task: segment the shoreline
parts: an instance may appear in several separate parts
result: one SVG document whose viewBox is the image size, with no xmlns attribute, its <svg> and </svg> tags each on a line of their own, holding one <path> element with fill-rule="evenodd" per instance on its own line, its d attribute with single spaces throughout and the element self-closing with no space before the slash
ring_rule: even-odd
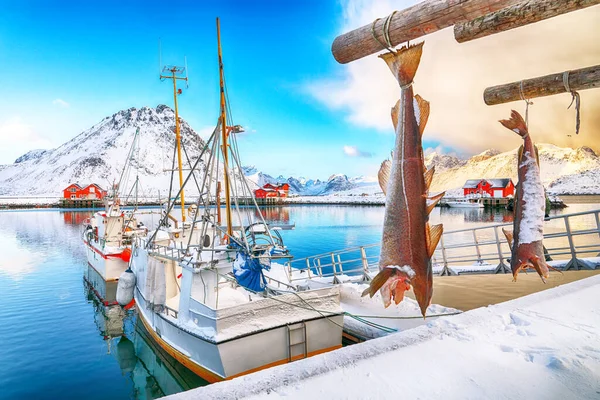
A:
<svg viewBox="0 0 600 400">
<path fill-rule="evenodd" d="M 361 195 L 329 195 L 327 196 L 306 196 L 290 197 L 283 199 L 280 203 L 266 204 L 259 204 L 259 206 L 274 207 L 302 205 L 336 205 L 351 206 L 355 205 L 368 206 L 385 206 L 385 197 L 381 195 L 359 196 Z M 38 209 L 57 208 L 62 209 L 59 202 L 56 198 L 41 196 L 37 199 L 31 197 L 18 200 L 17 196 L 11 196 L 3 199 L 0 195 L 0 210 L 19 209 Z M 560 196 L 564 204 L 586 202 L 587 198 L 600 197 L 600 194 L 566 194 L 560 195 L 552 194 L 552 196 Z M 157 201 L 138 202 L 140 207 L 160 207 L 161 204 Z M 101 209 L 104 207 L 83 208 L 73 207 L 63 209 L 77 210 L 78 209 Z"/>
</svg>

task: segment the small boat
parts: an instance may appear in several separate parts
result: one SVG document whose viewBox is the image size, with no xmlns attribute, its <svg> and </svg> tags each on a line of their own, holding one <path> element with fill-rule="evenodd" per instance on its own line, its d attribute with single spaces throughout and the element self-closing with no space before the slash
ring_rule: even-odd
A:
<svg viewBox="0 0 600 400">
<path fill-rule="evenodd" d="M 177 96 L 179 91 L 174 83 L 175 123 L 175 147 L 178 162 L 179 190 L 174 186 L 158 228 L 145 235 L 135 235 L 132 250 L 131 269 L 135 275 L 135 286 L 131 288 L 140 320 L 152 339 L 165 351 L 185 366 L 208 382 L 216 382 L 339 348 L 342 344 L 343 314 L 340 304 L 340 289 L 336 287 L 302 290 L 288 283 L 286 267 L 273 261 L 291 258 L 278 231 L 265 222 L 242 170 L 235 136 L 244 130 L 229 119 L 220 42 L 219 22 L 217 18 L 217 29 L 221 99 L 219 120 L 207 143 L 200 143 L 203 150 L 197 160 L 189 160 L 187 179 L 183 179 Z M 162 79 L 187 80 L 184 67 L 168 66 L 163 69 Z M 186 207 L 184 186 L 194 184 L 198 194 L 197 201 Z M 221 214 L 221 195 L 224 191 L 224 219 Z M 119 285 L 124 288 L 126 280 L 121 278 Z"/>
<path fill-rule="evenodd" d="M 450 207 L 455 208 L 484 208 L 484 204 L 482 203 L 481 198 L 468 198 L 460 199 L 455 199 L 449 200 L 445 203 Z"/>
<path fill-rule="evenodd" d="M 104 211 L 97 212 L 89 219 L 84 219 L 82 237 L 86 250 L 88 264 L 98 272 L 104 281 L 115 281 L 127 268 L 130 260 L 132 239 L 134 235 L 147 233 L 147 228 L 135 218 L 136 207 L 130 211 L 125 212 L 121 208 L 121 202 L 119 196 L 119 188 L 123 182 L 119 182 L 110 198 L 106 198 Z M 121 176 L 126 176 L 135 147 L 138 141 L 139 128 L 135 135 L 129 155 L 129 159 Z M 137 176 L 134 185 L 137 190 L 138 180 Z"/>
</svg>

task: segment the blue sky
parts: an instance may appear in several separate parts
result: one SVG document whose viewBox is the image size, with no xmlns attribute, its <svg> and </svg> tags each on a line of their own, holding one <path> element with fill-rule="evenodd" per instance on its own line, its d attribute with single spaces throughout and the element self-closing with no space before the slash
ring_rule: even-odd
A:
<svg viewBox="0 0 600 400">
<path fill-rule="evenodd" d="M 181 64 L 187 55 L 191 87 L 180 97 L 181 115 L 200 133 L 213 126 L 219 113 L 215 18 L 221 17 L 225 69 L 234 121 L 249 128 L 239 139 L 243 163 L 273 175 L 290 175 L 324 179 L 336 172 L 351 176 L 375 175 L 381 161 L 390 155 L 394 138 L 388 112 L 398 95 L 397 84 L 383 63 L 375 55 L 348 65 L 339 65 L 330 54 L 331 43 L 337 34 L 413 4 L 416 0 L 197 1 L 159 2 L 149 1 L 103 2 L 32 1 L 3 2 L 0 18 L 0 75 L 3 79 L 0 100 L 0 164 L 10 163 L 29 149 L 57 147 L 105 117 L 124 108 L 173 104 L 169 84 L 158 80 L 158 38 L 162 40 L 163 64 Z M 418 92 L 432 102 L 432 115 L 424 136 L 424 147 L 470 155 L 493 146 L 505 151 L 520 144 L 496 122 L 519 104 L 489 108 L 481 103 L 481 91 L 488 85 L 598 63 L 600 44 L 590 39 L 599 28 L 593 22 L 600 13 L 593 7 L 576 18 L 562 17 L 534 25 L 535 29 L 524 28 L 464 45 L 454 44 L 450 29 L 432 35 L 427 41 L 421 67 L 414 82 Z M 561 145 L 587 145 L 585 132 L 568 140 L 563 128 L 574 124 L 562 98 L 558 104 L 538 100 L 532 112 L 532 125 L 546 121 L 557 130 L 551 132 Z M 585 119 L 595 115 L 589 107 L 598 105 L 598 98 L 586 98 L 587 92 L 582 93 L 582 127 L 590 126 Z M 501 48 L 513 48 L 521 57 L 504 57 Z M 539 141 L 552 142 L 549 128 L 539 129 L 548 134 Z M 563 56 L 555 55 L 559 47 Z M 560 33 L 569 30 L 569 37 Z"/>
<path fill-rule="evenodd" d="M 158 37 L 162 40 L 163 63 L 183 63 L 184 54 L 189 62 L 190 86 L 180 98 L 181 115 L 199 132 L 213 125 L 218 115 L 218 75 L 216 53 L 215 16 L 221 17 L 225 69 L 233 116 L 236 123 L 249 127 L 249 132 L 240 138 L 243 163 L 255 165 L 266 173 L 324 178 L 339 172 L 351 175 L 374 174 L 379 163 L 390 152 L 393 136 L 347 123 L 343 110 L 333 111 L 308 92 L 307 85 L 343 72 L 344 67 L 336 63 L 330 52 L 331 43 L 343 24 L 343 4 L 334 1 L 304 0 L 297 2 L 265 1 L 176 2 L 173 8 L 166 2 L 71 2 L 25 1 L 4 3 L 0 23 L 0 73 L 3 77 L 3 94 L 0 98 L 0 122 L 4 144 L 10 141 L 0 153 L 0 163 L 10 163 L 30 147 L 54 147 L 64 142 L 105 117 L 121 109 L 163 103 L 173 106 L 169 84 L 158 80 Z M 345 145 L 348 154 L 354 154 L 349 145 L 360 149 L 353 158 L 344 152 Z"/>
</svg>

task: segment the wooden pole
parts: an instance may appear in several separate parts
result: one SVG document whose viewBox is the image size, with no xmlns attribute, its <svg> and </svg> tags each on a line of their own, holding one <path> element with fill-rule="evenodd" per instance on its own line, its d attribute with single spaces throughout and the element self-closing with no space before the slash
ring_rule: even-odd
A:
<svg viewBox="0 0 600 400">
<path fill-rule="evenodd" d="M 484 92 L 484 102 L 488 105 L 495 105 L 524 99 L 530 99 L 558 94 L 567 92 L 564 82 L 564 73 L 562 72 L 535 78 L 486 88 Z M 568 77 L 568 85 L 571 91 L 577 91 L 600 87 L 600 65 L 597 65 L 589 67 L 570 71 Z"/>
<path fill-rule="evenodd" d="M 401 11 L 395 12 L 390 16 L 388 32 L 391 46 L 395 46 L 399 44 L 437 31 L 455 24 L 469 21 L 487 14 L 518 3 L 523 0 L 427 0 Z M 381 18 L 375 24 L 374 29 L 375 33 L 381 44 L 373 36 L 373 23 L 369 24 L 336 37 L 332 45 L 332 52 L 334 57 L 339 63 L 344 64 L 378 52 L 385 49 L 381 43 L 385 43 L 384 34 L 384 27 L 387 18 Z"/>
<path fill-rule="evenodd" d="M 600 4 L 600 0 L 529 0 L 480 17 L 468 22 L 455 24 L 454 27 L 454 35 L 456 40 L 460 43 L 480 38 L 526 25 L 595 5 Z"/>
</svg>

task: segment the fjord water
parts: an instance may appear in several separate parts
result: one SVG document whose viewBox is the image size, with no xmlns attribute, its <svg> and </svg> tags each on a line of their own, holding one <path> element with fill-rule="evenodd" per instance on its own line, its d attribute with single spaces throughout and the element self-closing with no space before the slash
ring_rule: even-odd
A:
<svg viewBox="0 0 600 400">
<path fill-rule="evenodd" d="M 205 384 L 201 380 L 156 347 L 137 322 L 133 311 L 127 313 L 102 306 L 84 281 L 84 277 L 90 277 L 81 238 L 81 222 L 91 215 L 93 211 L 53 210 L 25 210 L 0 212 L 0 357 L 0 399 L 53 398 L 119 399 L 124 398 L 146 399 L 158 397 Z M 380 239 L 384 208 L 380 206 L 350 206 L 312 205 L 267 208 L 262 212 L 267 220 L 284 224 L 295 223 L 295 230 L 280 232 L 295 257 L 303 257 L 349 247 L 374 243 Z M 466 228 L 491 223 L 511 222 L 511 214 L 504 211 L 445 209 L 436 208 L 431 215 L 431 223 L 444 223 L 446 230 Z M 600 208 L 599 198 L 586 198 L 586 203 L 577 203 L 578 198 L 573 198 L 569 208 L 551 213 L 570 213 Z M 155 226 L 158 217 L 146 216 L 146 226 Z M 585 224 L 595 225 L 593 218 Z"/>
</svg>

